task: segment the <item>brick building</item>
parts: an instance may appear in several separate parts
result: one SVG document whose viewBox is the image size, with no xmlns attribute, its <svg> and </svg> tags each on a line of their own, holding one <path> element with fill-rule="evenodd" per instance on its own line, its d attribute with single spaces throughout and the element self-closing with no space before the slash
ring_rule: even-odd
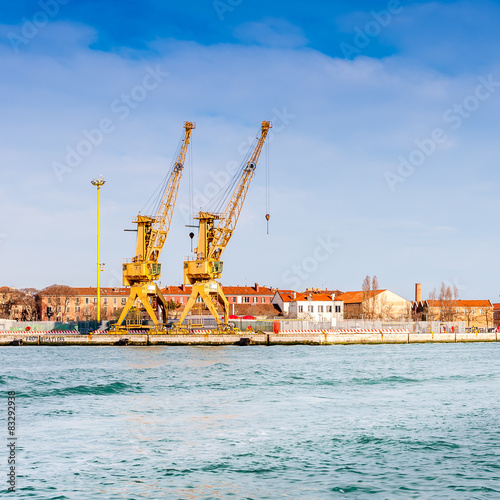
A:
<svg viewBox="0 0 500 500">
<path fill-rule="evenodd" d="M 493 303 L 494 320 L 494 324 L 497 328 L 500 327 L 500 303 L 495 303 L 494 305 Z"/>
<path fill-rule="evenodd" d="M 71 287 L 60 285 L 53 285 L 38 293 L 38 312 L 40 320 L 45 321 L 49 320 L 56 321 L 86 321 L 95 319 L 97 314 L 97 289 L 93 287 Z M 237 305 L 271 305 L 274 289 L 260 286 L 256 284 L 252 286 L 228 286 L 223 288 L 230 305 L 230 314 L 240 309 Z M 126 303 L 129 293 L 129 289 L 124 287 L 101 288 L 101 320 L 108 320 L 117 319 L 120 312 Z M 182 286 L 170 286 L 161 290 L 167 302 L 171 300 L 181 305 L 176 312 L 180 312 L 187 301 L 191 292 L 191 286 L 180 285 Z M 266 308 L 269 312 L 274 308 Z"/>
<path fill-rule="evenodd" d="M 489 300 L 458 300 L 425 300 L 413 303 L 412 307 L 415 318 L 425 321 L 464 321 L 467 327 L 490 328 L 494 327 L 494 310 L 493 306 Z"/>
<path fill-rule="evenodd" d="M 97 315 L 97 288 L 93 287 L 70 287 L 59 285 L 55 285 L 44 290 L 38 293 L 39 315 L 40 320 L 45 321 L 57 321 L 61 322 L 70 321 L 85 321 L 94 320 Z M 101 288 L 101 320 L 108 320 L 117 319 L 117 315 L 121 309 L 125 304 L 129 294 L 129 288 Z"/>
</svg>

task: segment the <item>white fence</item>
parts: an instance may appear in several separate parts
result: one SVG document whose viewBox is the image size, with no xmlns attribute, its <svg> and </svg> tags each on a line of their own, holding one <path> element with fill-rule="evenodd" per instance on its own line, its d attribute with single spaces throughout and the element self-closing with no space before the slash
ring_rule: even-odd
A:
<svg viewBox="0 0 500 500">
<path fill-rule="evenodd" d="M 336 325 L 332 327 L 331 322 L 317 322 L 298 320 L 280 320 L 280 330 L 352 330 L 406 330 L 413 333 L 466 333 L 465 322 L 414 321 L 402 322 L 388 322 L 352 319 L 350 320 L 338 321 Z"/>
</svg>

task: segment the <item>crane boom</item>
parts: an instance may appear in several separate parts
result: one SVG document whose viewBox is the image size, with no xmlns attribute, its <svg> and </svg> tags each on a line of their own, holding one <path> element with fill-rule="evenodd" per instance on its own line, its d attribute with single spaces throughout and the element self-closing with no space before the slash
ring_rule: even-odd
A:
<svg viewBox="0 0 500 500">
<path fill-rule="evenodd" d="M 179 154 L 172 171 L 156 216 L 151 228 L 151 233 L 147 247 L 145 257 L 147 261 L 157 262 L 168 234 L 181 179 L 192 130 L 195 128 L 195 124 L 191 122 L 185 122 L 184 126 L 185 130 L 185 136 L 182 143 Z"/>
<path fill-rule="evenodd" d="M 178 324 L 180 326 L 200 296 L 217 322 L 219 329 L 223 331 L 228 328 L 227 322 L 228 320 L 229 304 L 217 279 L 222 276 L 223 263 L 220 259 L 234 231 L 245 200 L 248 189 L 255 172 L 256 166 L 269 130 L 272 126 L 271 122 L 262 121 L 261 133 L 256 145 L 244 167 L 230 198 L 222 214 L 202 211 L 195 218 L 199 220 L 198 242 L 195 259 L 189 259 L 184 262 L 184 284 L 192 284 L 192 292 L 180 317 Z M 217 304 L 221 306 L 224 312 L 224 321 L 222 321 L 217 310 Z"/>
<path fill-rule="evenodd" d="M 220 218 L 219 224 L 214 230 L 214 235 L 208 255 L 209 258 L 217 260 L 221 258 L 221 256 L 229 241 L 233 233 L 235 228 L 252 179 L 268 132 L 272 125 L 269 121 L 262 121 L 261 133 L 256 146 L 244 168 L 239 181 L 224 212 Z"/>
<path fill-rule="evenodd" d="M 169 231 L 183 170 L 192 130 L 196 127 L 194 122 L 184 122 L 185 131 L 180 150 L 169 177 L 159 207 L 155 216 L 139 215 L 133 222 L 137 224 L 137 239 L 135 256 L 131 261 L 123 263 L 123 284 L 130 287 L 129 296 L 115 327 L 120 328 L 128 313 L 138 299 L 154 323 L 155 328 L 158 328 L 159 322 L 155 312 L 156 305 L 161 309 L 163 316 L 163 322 L 165 322 L 168 305 L 155 281 L 159 279 L 161 274 L 161 265 L 158 261 Z M 133 326 L 141 326 L 137 324 Z"/>
</svg>

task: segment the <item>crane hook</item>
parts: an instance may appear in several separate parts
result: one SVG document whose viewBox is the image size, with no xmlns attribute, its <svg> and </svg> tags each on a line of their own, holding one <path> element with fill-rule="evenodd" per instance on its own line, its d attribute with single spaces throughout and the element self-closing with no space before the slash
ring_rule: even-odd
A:
<svg viewBox="0 0 500 500">
<path fill-rule="evenodd" d="M 269 234 L 269 225 L 270 215 L 268 212 L 265 216 L 267 223 L 267 234 Z"/>
</svg>

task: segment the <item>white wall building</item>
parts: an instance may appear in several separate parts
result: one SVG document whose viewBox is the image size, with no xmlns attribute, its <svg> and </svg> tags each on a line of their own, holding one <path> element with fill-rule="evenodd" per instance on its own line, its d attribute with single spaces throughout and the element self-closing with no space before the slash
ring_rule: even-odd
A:
<svg viewBox="0 0 500 500">
<path fill-rule="evenodd" d="M 290 302 L 296 298 L 297 294 L 294 290 L 277 290 L 276 291 L 271 301 L 272 304 L 278 307 L 282 314 L 288 314 L 289 310 Z"/>
<path fill-rule="evenodd" d="M 310 293 L 308 294 L 296 294 L 295 298 L 289 301 L 289 312 L 291 317 L 304 320 L 320 322 L 327 322 L 336 327 L 337 321 L 343 321 L 343 301 L 334 300 L 334 296 L 320 293 Z"/>
</svg>

